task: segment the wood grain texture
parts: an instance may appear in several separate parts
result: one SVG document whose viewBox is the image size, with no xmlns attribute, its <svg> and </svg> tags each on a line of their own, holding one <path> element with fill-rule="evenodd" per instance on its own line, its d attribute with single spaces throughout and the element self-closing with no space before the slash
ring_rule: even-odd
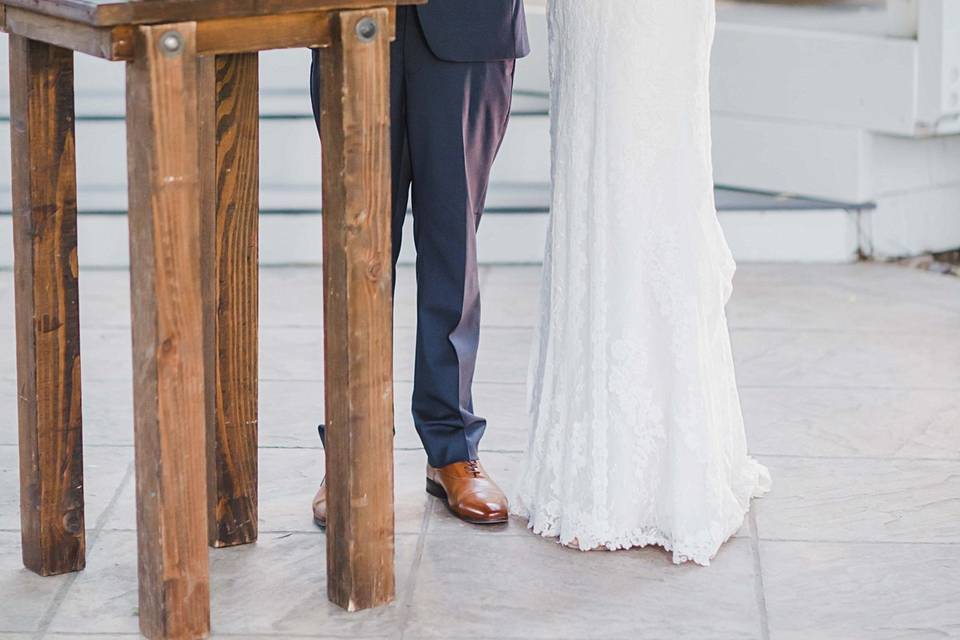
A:
<svg viewBox="0 0 960 640">
<path fill-rule="evenodd" d="M 2 0 L 5 5 L 24 8 L 39 13 L 97 26 L 110 26 L 124 24 L 148 24 L 188 20 L 195 21 L 217 18 L 263 16 L 306 11 L 372 8 L 410 4 L 423 4 L 427 0 Z"/>
<path fill-rule="evenodd" d="M 208 351 L 207 367 L 214 372 L 207 395 L 213 398 L 208 417 L 208 540 L 212 546 L 223 547 L 255 542 L 258 530 L 258 466 L 257 462 L 258 410 L 258 231 L 259 200 L 259 138 L 258 57 L 256 53 L 216 56 L 209 85 L 214 95 L 208 108 L 213 108 L 212 118 L 206 118 L 205 143 L 213 149 L 202 154 L 205 171 L 211 171 L 214 178 L 205 184 L 214 191 L 205 196 L 204 217 L 213 217 L 205 232 L 214 234 L 204 240 L 204 253 L 209 254 L 204 279 L 209 300 L 205 306 L 212 319 L 213 350 Z"/>
<path fill-rule="evenodd" d="M 13 203 L 20 461 L 22 550 L 25 567 L 43 576 L 83 569 L 85 561 L 77 232 L 73 67 L 73 52 L 18 36 L 10 36 L 11 143 L 13 164 Z"/>
<path fill-rule="evenodd" d="M 6 11 L 5 31 L 39 41 L 110 60 L 127 60 L 132 58 L 133 46 L 133 28 L 127 25 L 110 27 L 95 27 L 57 17 L 53 17 L 10 6 Z"/>
<path fill-rule="evenodd" d="M 260 51 L 274 49 L 328 47 L 331 43 L 330 27 L 331 11 L 323 10 L 269 15 L 204 19 L 197 23 L 197 54 L 203 56 Z M 59 17 L 47 15 L 11 6 L 7 11 L 9 17 L 5 31 L 109 60 L 129 61 L 133 59 L 133 26 L 128 24 L 100 27 Z"/>
<path fill-rule="evenodd" d="M 140 596 L 139 617 L 141 631 L 149 638 L 199 638 L 209 634 L 209 585 L 206 534 L 206 497 L 203 330 L 201 283 L 197 72 L 194 23 L 141 27 L 135 33 L 135 60 L 127 66 L 129 206 L 133 332 L 134 391 Z M 175 52 L 163 51 L 159 43 L 173 31 L 182 39 L 182 48 Z"/>
<path fill-rule="evenodd" d="M 328 505 L 328 595 L 331 601 L 350 611 L 388 604 L 395 595 L 392 435 L 393 423 L 389 126 L 389 13 L 388 9 L 337 13 L 333 22 L 333 46 L 322 55 L 323 93 L 322 97 L 324 288 Z M 358 36 L 357 22 L 373 19 L 378 33 L 367 43 Z"/>
<path fill-rule="evenodd" d="M 226 18 L 207 20 L 198 23 L 197 40 L 198 52 L 205 55 L 256 51 L 274 49 L 329 46 L 330 42 L 330 13 L 326 11 L 310 12 L 249 17 Z"/>
<path fill-rule="evenodd" d="M 197 23 L 197 54 L 204 56 L 220 54 L 250 52 L 273 49 L 330 46 L 330 14 L 327 10 L 265 16 L 211 19 Z M 134 54 L 133 25 L 121 25 L 100 27 L 12 7 L 7 10 L 7 22 L 4 31 L 109 60 L 131 61 Z"/>
<path fill-rule="evenodd" d="M 216 337 L 218 284 L 216 276 L 217 224 L 217 179 L 216 172 L 217 156 L 216 133 L 216 58 L 212 56 L 197 57 L 198 150 L 200 197 L 200 246 L 204 368 L 204 393 L 207 476 L 207 518 L 208 542 L 213 546 L 211 506 L 216 496 L 211 496 L 212 460 L 216 445 L 217 367 L 217 350 Z"/>
</svg>

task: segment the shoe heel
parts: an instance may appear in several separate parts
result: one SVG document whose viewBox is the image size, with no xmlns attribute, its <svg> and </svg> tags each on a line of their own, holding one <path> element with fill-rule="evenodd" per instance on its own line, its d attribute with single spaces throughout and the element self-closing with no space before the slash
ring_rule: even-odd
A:
<svg viewBox="0 0 960 640">
<path fill-rule="evenodd" d="M 443 487 L 438 483 L 427 477 L 426 482 L 426 492 L 431 495 L 438 498 L 443 499 L 447 499 L 447 494 Z"/>
</svg>

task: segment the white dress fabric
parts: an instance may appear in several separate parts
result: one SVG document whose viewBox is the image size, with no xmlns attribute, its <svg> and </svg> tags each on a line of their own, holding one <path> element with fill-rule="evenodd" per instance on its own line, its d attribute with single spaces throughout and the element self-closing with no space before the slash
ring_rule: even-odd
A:
<svg viewBox="0 0 960 640">
<path fill-rule="evenodd" d="M 709 96 L 709 66 L 715 23 L 714 0 L 549 0 L 553 177 L 552 215 L 545 260 L 540 323 L 530 370 L 531 431 L 525 469 L 513 502 L 514 513 L 526 518 L 532 531 L 586 551 L 660 545 L 673 552 L 673 561 L 707 564 L 742 524 L 752 498 L 764 494 L 771 484 L 767 470 L 748 456 L 724 306 L 731 295 L 735 265 L 717 219 L 713 193 Z"/>
</svg>

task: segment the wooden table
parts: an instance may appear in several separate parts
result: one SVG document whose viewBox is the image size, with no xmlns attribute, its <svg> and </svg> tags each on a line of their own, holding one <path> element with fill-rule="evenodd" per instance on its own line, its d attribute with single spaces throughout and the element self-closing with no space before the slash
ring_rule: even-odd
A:
<svg viewBox="0 0 960 640">
<path fill-rule="evenodd" d="M 327 539 L 328 596 L 349 611 L 381 605 L 394 597 L 392 438 L 392 364 L 389 111 L 389 43 L 393 35 L 395 5 L 418 0 L 0 0 L 3 27 L 10 35 L 10 62 L 22 532 L 24 565 L 43 576 L 81 570 L 85 563 L 73 68 L 73 50 L 126 63 L 140 626 L 148 637 L 202 637 L 209 632 L 208 547 L 250 543 L 257 538 L 257 380 L 258 50 L 323 46 L 323 150 L 326 410 L 330 509 Z M 311 487 L 304 487 L 304 510 L 308 509 Z"/>
</svg>

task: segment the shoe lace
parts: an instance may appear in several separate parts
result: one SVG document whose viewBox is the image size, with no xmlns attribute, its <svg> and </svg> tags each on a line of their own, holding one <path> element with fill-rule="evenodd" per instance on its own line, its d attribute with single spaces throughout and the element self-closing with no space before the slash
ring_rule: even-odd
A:
<svg viewBox="0 0 960 640">
<path fill-rule="evenodd" d="M 473 477 L 478 478 L 482 476 L 482 471 L 479 465 L 479 461 L 475 460 L 471 460 L 466 462 L 467 471 L 473 475 Z"/>
</svg>

